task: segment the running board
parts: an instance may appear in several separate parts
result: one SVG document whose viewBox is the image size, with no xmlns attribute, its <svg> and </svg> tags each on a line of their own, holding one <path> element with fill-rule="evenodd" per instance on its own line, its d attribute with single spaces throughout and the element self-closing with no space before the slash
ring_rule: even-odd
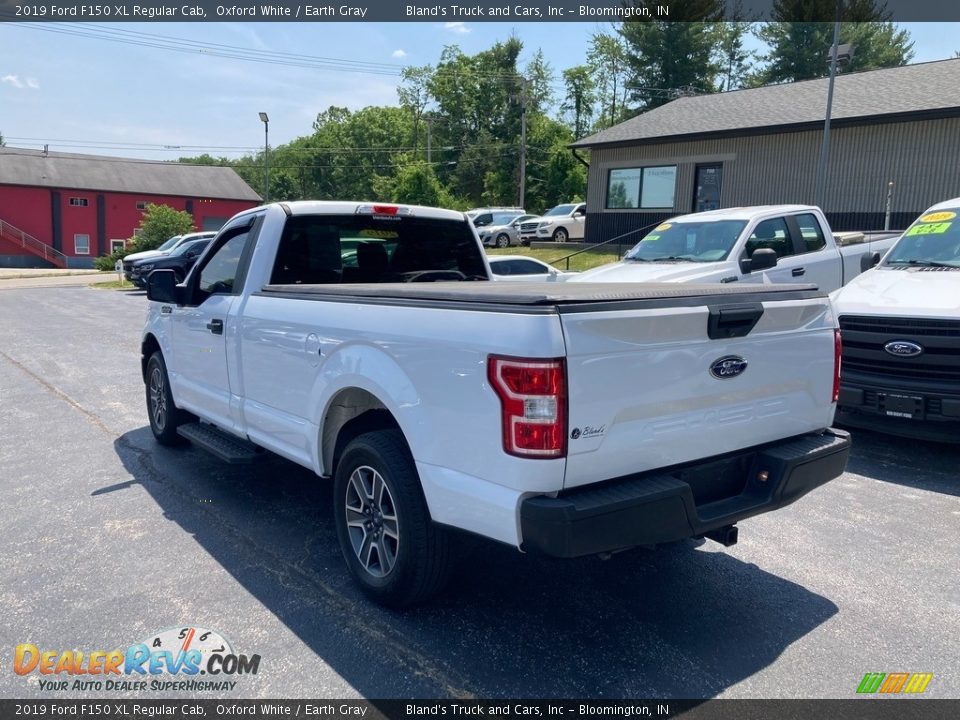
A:
<svg viewBox="0 0 960 720">
<path fill-rule="evenodd" d="M 197 422 L 180 425 L 177 430 L 178 434 L 188 440 L 194 445 L 205 450 L 229 464 L 250 464 L 266 456 L 266 452 L 257 446 L 208 424 Z"/>
</svg>

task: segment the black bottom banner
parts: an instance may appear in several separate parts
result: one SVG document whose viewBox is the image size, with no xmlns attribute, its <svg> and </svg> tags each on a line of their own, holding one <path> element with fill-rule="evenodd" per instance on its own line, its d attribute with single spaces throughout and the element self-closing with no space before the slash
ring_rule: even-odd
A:
<svg viewBox="0 0 960 720">
<path fill-rule="evenodd" d="M 172 719 L 227 718 L 355 718 L 362 720 L 412 720 L 416 718 L 491 718 L 532 719 L 549 718 L 576 720 L 611 718 L 682 718 L 689 720 L 882 720 L 954 720 L 960 716 L 960 701 L 912 698 L 862 698 L 853 700 L 488 700 L 207 700 L 124 699 L 80 700 L 0 700 L 0 719 L 27 718 L 42 720 L 49 718 L 168 718 Z"/>
</svg>

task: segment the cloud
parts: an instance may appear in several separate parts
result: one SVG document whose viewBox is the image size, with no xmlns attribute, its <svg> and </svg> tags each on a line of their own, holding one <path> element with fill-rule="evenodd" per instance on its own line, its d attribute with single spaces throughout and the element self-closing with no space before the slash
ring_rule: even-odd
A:
<svg viewBox="0 0 960 720">
<path fill-rule="evenodd" d="M 465 23 L 460 21 L 452 21 L 450 22 L 446 22 L 444 28 L 450 31 L 461 34 L 466 34 L 471 32 L 470 28 L 466 27 Z"/>
<path fill-rule="evenodd" d="M 402 49 L 395 49 L 391 55 L 392 58 L 401 59 L 407 56 L 407 53 Z"/>
<path fill-rule="evenodd" d="M 39 83 L 35 78 L 29 77 L 22 80 L 18 75 L 9 74 L 4 76 L 0 77 L 0 83 L 4 83 L 18 89 L 22 89 L 26 88 L 33 89 L 39 89 Z"/>
</svg>

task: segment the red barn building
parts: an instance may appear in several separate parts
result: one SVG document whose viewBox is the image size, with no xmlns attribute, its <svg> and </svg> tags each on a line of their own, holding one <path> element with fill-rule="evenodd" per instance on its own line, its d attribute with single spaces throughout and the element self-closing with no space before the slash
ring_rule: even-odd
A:
<svg viewBox="0 0 960 720">
<path fill-rule="evenodd" d="M 96 256 L 108 254 L 132 237 L 147 204 L 164 204 L 192 214 L 196 230 L 216 230 L 237 212 L 256 206 L 262 199 L 231 168 L 187 165 L 165 162 L 0 147 L 0 267 L 91 267 Z"/>
</svg>

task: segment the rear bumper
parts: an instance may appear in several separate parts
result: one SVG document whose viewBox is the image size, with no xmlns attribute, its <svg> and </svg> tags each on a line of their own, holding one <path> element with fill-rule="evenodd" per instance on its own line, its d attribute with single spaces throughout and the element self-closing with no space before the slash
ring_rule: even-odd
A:
<svg viewBox="0 0 960 720">
<path fill-rule="evenodd" d="M 829 429 L 820 433 L 805 435 L 722 458 L 712 458 L 658 473 L 629 476 L 564 493 L 557 497 L 537 496 L 525 499 L 520 506 L 523 550 L 559 557 L 576 557 L 643 545 L 651 545 L 700 536 L 750 517 L 786 506 L 817 487 L 841 475 L 846 466 L 850 450 L 849 434 L 841 430 Z M 703 496 L 710 489 L 702 487 L 705 474 L 708 480 L 713 474 L 726 485 L 740 488 L 736 494 L 718 499 Z M 767 471 L 767 480 L 759 481 L 761 471 Z"/>
</svg>

